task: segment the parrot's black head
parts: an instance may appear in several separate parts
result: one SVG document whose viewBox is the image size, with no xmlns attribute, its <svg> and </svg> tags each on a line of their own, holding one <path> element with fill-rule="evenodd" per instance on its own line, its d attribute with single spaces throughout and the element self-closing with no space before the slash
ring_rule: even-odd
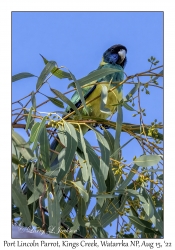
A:
<svg viewBox="0 0 175 250">
<path fill-rule="evenodd" d="M 126 47 L 120 44 L 117 44 L 112 46 L 104 52 L 103 57 L 104 62 L 109 63 L 114 65 L 117 64 L 121 66 L 123 68 L 125 67 L 127 60 L 126 55 L 127 51 Z"/>
</svg>

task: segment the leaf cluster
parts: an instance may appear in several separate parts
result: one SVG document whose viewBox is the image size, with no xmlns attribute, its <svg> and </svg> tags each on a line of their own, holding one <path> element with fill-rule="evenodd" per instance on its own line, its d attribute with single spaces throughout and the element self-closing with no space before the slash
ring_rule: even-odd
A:
<svg viewBox="0 0 175 250">
<path fill-rule="evenodd" d="M 160 143 L 164 139 L 160 131 L 163 126 L 159 123 L 145 124 L 143 118 L 146 110 L 139 106 L 139 110 L 135 110 L 129 103 L 136 99 L 140 103 L 140 94 L 141 83 L 139 79 L 150 74 L 158 79 L 162 73 L 155 73 L 153 69 L 128 77 L 122 82 L 116 84 L 116 88 L 132 79 L 133 87 L 120 103 L 115 104 L 118 110 L 116 122 L 89 116 L 89 111 L 82 91 L 85 85 L 93 86 L 98 78 L 115 72 L 115 69 L 95 70 L 85 77 L 78 80 L 68 69 L 68 73 L 59 68 L 55 61 L 49 61 L 42 56 L 45 66 L 39 77 L 37 77 L 36 90 L 31 92 L 29 101 L 20 109 L 19 113 L 14 113 L 12 136 L 12 216 L 13 222 L 26 227 L 34 226 L 46 233 L 62 238 L 108 238 L 109 234 L 106 228 L 116 221 L 117 225 L 116 237 L 121 238 L 163 238 L 163 201 L 163 185 L 162 162 L 163 152 Z M 61 91 L 49 87 L 55 97 L 48 96 L 41 92 L 42 87 L 52 75 L 60 79 L 65 78 L 74 80 L 69 86 L 73 86 L 78 91 L 83 104 L 78 108 Z M 143 150 L 143 155 L 133 158 L 133 162 L 127 163 L 122 154 L 123 148 L 127 147 L 128 151 L 133 140 L 137 141 Z M 40 112 L 39 107 L 50 101 L 59 108 L 64 108 L 64 104 L 70 105 L 72 113 L 59 112 Z M 140 118 L 140 124 L 128 124 L 123 121 L 123 109 L 126 109 L 129 113 L 134 111 Z M 81 125 L 87 126 L 94 133 L 99 147 L 92 146 L 84 136 Z M 101 101 L 101 112 L 107 112 L 105 105 L 109 90 L 102 88 Z M 11 77 L 13 82 L 28 77 L 36 77 L 35 75 L 24 72 Z M 36 100 L 38 93 L 46 96 L 46 101 L 38 106 Z M 28 140 L 26 141 L 21 134 L 16 132 L 14 128 L 25 128 Z M 129 134 L 131 138 L 122 145 L 120 139 L 123 133 Z M 152 56 L 149 62 L 154 65 L 158 63 Z M 81 112 L 84 107 L 86 115 Z M 14 102 L 20 104 L 21 100 Z M 56 144 L 53 151 L 53 143 Z M 60 117 L 59 113 L 65 116 Z M 138 79 L 137 83 L 133 79 Z"/>
</svg>

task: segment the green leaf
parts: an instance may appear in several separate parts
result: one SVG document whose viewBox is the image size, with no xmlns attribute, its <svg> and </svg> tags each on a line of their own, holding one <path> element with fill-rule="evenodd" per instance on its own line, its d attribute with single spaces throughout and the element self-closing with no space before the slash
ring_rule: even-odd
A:
<svg viewBox="0 0 175 250">
<path fill-rule="evenodd" d="M 16 155 L 12 154 L 12 162 L 17 165 L 20 163 Z"/>
<path fill-rule="evenodd" d="M 108 176 L 105 182 L 107 187 L 107 188 L 106 192 L 110 192 L 115 188 L 117 179 L 116 178 L 113 171 L 112 172 L 112 168 L 113 167 L 109 166 Z"/>
<path fill-rule="evenodd" d="M 85 182 L 88 181 L 89 178 L 89 174 L 87 165 L 83 152 L 81 150 L 77 149 L 76 153 L 80 164 L 82 175 L 82 177 Z"/>
<path fill-rule="evenodd" d="M 79 95 L 83 105 L 84 105 L 84 109 L 85 109 L 88 115 L 89 115 L 88 108 L 87 110 L 86 104 L 83 93 L 78 81 L 76 79 L 74 75 L 69 71 L 70 74 L 75 83 L 77 90 L 77 91 Z"/>
<path fill-rule="evenodd" d="M 34 91 L 32 91 L 31 95 L 31 99 L 32 105 L 34 110 L 36 110 L 36 100 Z"/>
<path fill-rule="evenodd" d="M 81 181 L 75 181 L 73 182 L 72 180 L 71 182 L 73 185 L 78 191 L 81 196 L 86 203 L 89 199 L 89 195 L 83 185 Z"/>
<path fill-rule="evenodd" d="M 106 186 L 104 178 L 104 176 L 101 169 L 100 168 L 100 161 L 98 156 L 95 152 L 94 150 L 86 139 L 84 138 L 85 143 L 90 165 L 92 166 L 95 174 L 98 185 L 98 188 L 99 192 L 104 192 L 106 190 Z M 83 149 L 81 144 L 80 133 L 77 131 L 76 130 L 78 141 L 78 147 L 83 153 Z M 89 174 L 90 176 L 90 173 Z"/>
<path fill-rule="evenodd" d="M 92 227 L 92 230 L 95 235 L 98 239 L 103 239 L 108 238 L 108 233 L 101 227 Z"/>
<path fill-rule="evenodd" d="M 32 150 L 34 151 L 36 149 L 38 142 L 39 139 L 43 129 L 44 129 L 46 120 L 47 120 L 47 116 L 45 116 L 42 120 L 38 127 L 34 132 L 32 135 L 33 128 L 31 132 L 30 142 L 31 140 L 33 141 L 33 145 Z"/>
<path fill-rule="evenodd" d="M 50 147 L 48 139 L 46 127 L 44 127 L 42 131 L 39 139 L 40 145 L 40 151 L 41 157 L 43 164 L 44 168 L 48 171 L 50 170 L 50 150 L 49 152 Z"/>
<path fill-rule="evenodd" d="M 164 179 L 164 175 L 162 174 L 160 175 L 159 176 L 158 174 L 157 179 L 162 180 Z"/>
<path fill-rule="evenodd" d="M 36 76 L 30 73 L 24 72 L 22 73 L 20 73 L 12 76 L 12 82 L 14 82 L 25 78 L 32 77 L 36 77 Z"/>
<path fill-rule="evenodd" d="M 17 175 L 18 168 L 17 164 L 20 164 L 19 157 L 20 157 L 20 153 L 19 152 L 15 146 L 13 140 L 12 143 L 12 183 L 13 183 Z"/>
<path fill-rule="evenodd" d="M 61 215 L 63 220 L 67 219 L 66 218 L 70 213 L 74 207 L 78 202 L 78 198 L 76 194 L 76 190 L 72 188 L 71 187 L 69 198 L 67 202 L 62 211 L 62 214 Z"/>
<path fill-rule="evenodd" d="M 152 223 L 149 222 L 144 220 L 137 217 L 132 216 L 128 216 L 132 224 L 138 229 L 145 233 L 158 234 L 158 232 L 153 229 L 155 228 L 152 228 Z"/>
<path fill-rule="evenodd" d="M 150 219 L 155 226 L 155 228 L 159 231 L 162 236 L 163 236 L 163 223 L 161 218 L 158 212 L 157 211 L 155 206 L 150 195 L 149 194 L 144 187 L 143 189 L 142 187 L 142 192 L 145 197 L 145 199 L 147 199 L 149 203 L 149 205 L 151 208 L 152 209 L 150 214 L 149 215 Z M 147 212 L 146 210 L 145 212 Z"/>
<path fill-rule="evenodd" d="M 111 68 L 102 68 L 104 69 L 99 69 L 95 70 L 91 73 L 87 75 L 88 76 L 82 78 L 78 80 L 77 80 L 80 86 L 82 86 L 86 84 L 90 83 L 95 80 L 99 80 L 98 79 L 107 75 L 112 74 L 119 71 L 122 71 L 117 69 Z M 70 83 L 68 86 L 68 88 L 73 85 L 74 85 L 74 83 Z"/>
<path fill-rule="evenodd" d="M 123 196 L 122 194 L 122 197 L 120 197 L 120 205 L 119 212 L 123 212 L 125 205 L 125 204 L 127 200 L 127 197 L 128 195 L 126 191 Z"/>
<path fill-rule="evenodd" d="M 77 232 L 77 230 L 79 227 L 78 217 L 76 215 L 76 219 L 75 217 L 73 224 L 73 227 L 70 228 L 70 233 L 69 231 L 71 237 L 73 233 L 76 232 Z M 68 238 L 69 238 L 69 237 L 68 236 Z"/>
<path fill-rule="evenodd" d="M 70 106 L 76 113 L 78 116 L 82 116 L 81 115 L 79 111 L 73 103 L 64 95 L 59 91 L 54 89 L 50 88 L 53 93 L 57 96 L 64 102 Z"/>
<path fill-rule="evenodd" d="M 102 207 L 105 201 L 105 198 L 97 198 L 97 206 L 98 204 L 101 208 Z"/>
<path fill-rule="evenodd" d="M 71 180 L 71 182 L 76 189 L 77 189 L 80 194 L 80 195 L 83 199 L 86 203 L 89 199 L 89 196 L 86 190 L 82 184 L 82 182 L 80 181 L 72 182 Z"/>
<path fill-rule="evenodd" d="M 18 165 L 17 167 L 13 162 L 12 165 L 12 185 L 15 180 L 17 176 Z"/>
<path fill-rule="evenodd" d="M 57 160 L 58 160 L 58 163 L 57 164 L 52 166 L 51 169 L 51 171 L 46 172 L 45 175 L 46 176 L 53 178 L 56 177 L 59 179 L 64 177 L 68 171 L 69 171 L 70 167 L 68 164 L 66 167 L 65 162 L 66 149 L 64 148 L 60 151 L 62 152 L 59 152 Z M 58 176 L 59 174 L 59 178 Z"/>
<path fill-rule="evenodd" d="M 137 172 L 138 168 L 139 170 L 139 165 L 138 167 L 135 163 L 134 165 L 130 171 L 127 177 L 122 183 L 119 187 L 119 189 L 125 189 L 130 182 L 133 178 L 133 177 Z"/>
<path fill-rule="evenodd" d="M 93 219 L 89 221 L 90 223 L 91 228 L 92 226 L 97 227 L 101 227 L 101 224 L 99 219 Z"/>
<path fill-rule="evenodd" d="M 48 99 L 54 104 L 59 107 L 64 108 L 64 106 L 63 102 L 62 102 L 59 100 L 55 98 L 49 97 L 47 96 Z"/>
<path fill-rule="evenodd" d="M 142 156 L 134 160 L 134 163 L 139 166 L 143 167 L 147 167 L 156 165 L 161 159 L 162 158 L 158 155 L 142 155 Z"/>
<path fill-rule="evenodd" d="M 122 195 L 116 196 L 110 200 L 107 200 L 106 204 L 105 202 L 101 210 L 101 218 L 102 226 L 105 227 L 117 218 L 118 218 L 118 216 L 123 214 L 124 209 L 126 201 L 127 201 L 127 197 L 128 197 L 126 192 Z"/>
<path fill-rule="evenodd" d="M 27 205 L 27 197 L 23 194 L 18 181 L 16 177 L 12 185 L 12 196 L 14 203 L 19 209 L 22 214 L 22 219 L 25 224 L 26 228 L 27 227 L 31 225 L 31 218 L 28 206 Z"/>
<path fill-rule="evenodd" d="M 101 224 L 103 228 L 104 228 L 117 218 L 120 214 L 119 215 L 120 210 L 119 212 L 120 204 L 119 206 L 120 202 L 120 201 L 119 197 L 115 197 L 117 198 L 112 199 L 110 203 L 107 208 L 107 212 L 102 214 L 101 220 Z"/>
<path fill-rule="evenodd" d="M 129 100 L 131 96 L 133 96 L 136 91 L 137 91 L 140 86 L 140 82 L 139 81 L 136 85 L 135 83 L 135 87 L 131 89 L 131 90 L 126 96 L 124 99 L 124 102 L 126 98 L 127 102 Z"/>
<path fill-rule="evenodd" d="M 83 151 L 83 152 L 85 159 L 85 164 L 83 164 L 84 169 L 82 171 L 84 180 L 87 181 L 89 179 L 89 175 L 91 177 L 91 167 L 89 162 L 89 158 L 88 156 L 85 142 L 81 128 L 82 127 L 79 127 L 80 131 L 80 139 Z M 90 181 L 92 184 L 92 177 L 91 179 L 90 177 Z M 86 174 L 86 178 L 85 176 Z"/>
<path fill-rule="evenodd" d="M 27 121 L 25 130 L 27 131 L 31 122 L 31 117 L 33 109 L 33 107 L 31 107 L 29 113 L 27 117 Z M 35 106 L 35 108 L 36 108 L 36 107 Z"/>
<path fill-rule="evenodd" d="M 157 79 L 161 76 L 157 76 L 153 78 L 152 77 L 152 81 L 158 80 Z M 158 74 L 162 75 L 163 76 L 164 71 L 162 69 Z"/>
<path fill-rule="evenodd" d="M 119 160 L 119 155 L 120 141 L 120 137 L 122 126 L 123 118 L 123 114 L 121 105 L 118 105 L 118 112 L 116 126 L 116 132 L 115 136 L 114 149 L 113 158 L 117 160 Z"/>
<path fill-rule="evenodd" d="M 112 155 L 111 153 L 111 157 L 112 157 L 123 148 L 130 142 L 134 139 L 136 139 L 134 137 L 129 140 L 115 151 L 114 151 Z"/>
<path fill-rule="evenodd" d="M 142 194 L 137 192 L 136 190 L 130 189 L 118 189 L 114 192 L 122 194 L 124 193 L 127 194 L 127 195 L 132 197 L 139 198 L 139 200 L 143 203 L 147 204 L 147 200 L 144 198 Z"/>
<path fill-rule="evenodd" d="M 81 197 L 79 197 L 78 204 L 78 211 L 77 213 L 78 221 L 80 225 L 85 226 L 85 225 L 88 226 L 90 225 L 90 223 L 85 221 L 84 218 L 86 213 L 87 207 L 85 200 Z"/>
<path fill-rule="evenodd" d="M 142 204 L 143 207 L 146 214 L 147 214 L 148 218 L 149 219 L 153 217 L 154 213 L 154 209 L 153 202 L 151 202 L 151 199 L 149 195 L 148 197 L 147 190 L 146 192 L 145 188 L 141 188 L 140 192 L 144 198 L 147 202 Z"/>
<path fill-rule="evenodd" d="M 93 194 L 92 197 L 101 198 L 109 199 L 117 197 L 117 195 L 109 194 Z"/>
<path fill-rule="evenodd" d="M 58 135 L 58 137 L 63 145 L 66 146 L 67 144 L 66 143 L 67 139 L 66 135 L 67 137 L 66 132 L 64 126 L 59 126 Z"/>
<path fill-rule="evenodd" d="M 17 213 L 19 216 L 20 212 L 20 211 L 18 207 L 15 207 L 12 203 L 12 213 Z"/>
<path fill-rule="evenodd" d="M 34 142 L 37 132 L 38 129 L 40 125 L 40 123 L 38 122 L 34 124 L 31 130 L 30 139 L 29 138 L 30 142 Z"/>
<path fill-rule="evenodd" d="M 91 126 L 92 130 L 95 132 L 97 139 L 101 152 L 100 164 L 100 168 L 104 177 L 104 180 L 106 180 L 108 175 L 109 167 L 110 153 L 110 149 L 108 144 L 106 140 L 102 134 L 97 130 L 95 129 Z"/>
<path fill-rule="evenodd" d="M 59 69 L 60 68 L 54 67 L 51 71 L 52 74 L 57 77 L 61 79 L 65 78 L 72 79 L 69 73 L 66 72 Z M 42 56 L 40 53 L 40 55 L 43 59 L 44 63 L 47 64 L 48 62 L 48 60 Z"/>
<path fill-rule="evenodd" d="M 104 137 L 106 140 L 110 148 L 110 152 L 112 153 L 114 149 L 114 138 L 110 132 L 108 130 L 104 129 Z"/>
<path fill-rule="evenodd" d="M 73 159 L 76 151 L 78 142 L 77 141 L 77 135 L 75 129 L 72 124 L 68 123 L 69 122 L 64 121 L 64 125 L 65 135 L 64 137 L 66 140 L 64 144 L 65 146 L 59 154 L 58 157 L 58 164 L 52 167 L 52 171 L 46 173 L 45 175 L 55 177 L 53 176 L 57 177 L 57 182 L 59 182 L 62 180 L 69 170 Z"/>
<path fill-rule="evenodd" d="M 87 232 L 86 226 L 84 226 L 80 225 L 79 229 L 77 233 L 78 233 L 82 236 L 84 237 L 82 238 L 86 238 Z M 78 236 L 75 237 L 80 238 Z"/>
<path fill-rule="evenodd" d="M 28 166 L 28 167 L 25 174 L 25 181 L 27 185 L 27 187 L 33 194 L 34 190 L 34 184 L 33 175 L 34 165 L 33 163 L 29 163 Z"/>
<path fill-rule="evenodd" d="M 123 102 L 122 104 L 127 110 L 132 111 L 137 111 L 131 107 L 131 106 L 126 103 L 128 102 Z"/>
<path fill-rule="evenodd" d="M 54 235 L 59 235 L 60 231 L 61 220 L 60 205 L 60 200 L 62 196 L 62 192 L 59 188 L 57 184 L 55 182 L 53 198 L 51 200 L 49 193 L 50 193 L 52 189 L 49 187 L 47 194 L 48 202 L 49 221 L 49 230 L 48 228 L 49 234 Z"/>
<path fill-rule="evenodd" d="M 163 217 L 163 209 L 160 210 L 159 208 L 158 212 L 155 208 L 154 213 L 154 215 L 151 219 L 151 220 L 154 224 L 157 231 L 158 230 L 160 232 L 163 237 L 164 234 L 164 228 L 163 223 L 162 219 L 163 221 L 162 215 Z M 153 221 L 154 219 L 154 223 Z"/>
<path fill-rule="evenodd" d="M 43 193 L 45 189 L 43 182 L 42 181 L 38 184 L 39 185 L 35 187 L 33 193 L 28 200 L 28 205 L 34 202 L 39 199 L 39 195 L 40 197 Z"/>
<path fill-rule="evenodd" d="M 32 130 L 31 129 L 34 124 L 35 123 L 33 118 L 31 117 L 29 118 L 29 112 L 26 110 L 24 110 L 25 118 L 26 122 L 26 126 L 27 126 L 28 118 L 29 120 L 30 118 L 30 122 L 26 130 L 28 129 Z M 32 114 L 32 112 L 31 109 L 32 111 L 32 106 L 30 110 Z M 27 113 L 27 117 L 26 115 Z"/>
<path fill-rule="evenodd" d="M 129 215 L 131 216 L 133 216 L 136 217 L 134 216 L 139 217 L 139 214 L 138 214 L 136 209 L 134 207 L 130 206 L 131 210 L 130 208 Z"/>
<path fill-rule="evenodd" d="M 18 150 L 27 161 L 28 161 L 34 157 L 34 155 L 28 144 L 26 142 L 20 135 L 13 130 L 12 131 L 12 138 L 14 142 L 15 148 L 16 146 Z"/>
<path fill-rule="evenodd" d="M 150 185 L 150 190 L 153 190 L 154 188 L 154 182 L 153 184 L 154 180 L 154 174 L 155 173 L 151 172 Z M 153 170 L 153 167 L 150 168 Z"/>
<path fill-rule="evenodd" d="M 43 84 L 45 80 L 48 75 L 52 70 L 55 66 L 56 64 L 56 62 L 54 61 L 49 61 L 44 68 L 41 73 L 38 79 L 36 86 L 36 90 L 38 90 Z"/>
<path fill-rule="evenodd" d="M 58 182 L 62 180 L 62 179 L 70 168 L 70 166 L 74 157 L 78 142 L 77 141 L 77 137 L 75 129 L 73 125 L 65 121 L 64 122 L 64 126 L 66 134 L 66 142 L 65 146 L 66 146 L 65 158 L 62 162 L 62 165 L 60 166 L 61 170 L 57 178 L 57 180 Z"/>
<path fill-rule="evenodd" d="M 106 190 L 106 186 L 103 172 L 101 168 L 100 167 L 100 161 L 98 157 L 95 153 L 95 151 L 93 154 L 93 150 L 88 149 L 87 152 L 89 156 L 90 161 L 95 174 L 98 186 L 98 191 L 101 192 L 105 192 Z"/>
<path fill-rule="evenodd" d="M 162 172 L 164 170 L 162 169 L 157 168 L 159 169 L 151 169 L 153 168 L 142 171 L 144 172 L 152 172 L 150 173 Z"/>
<path fill-rule="evenodd" d="M 106 86 L 102 86 L 101 95 L 100 112 L 101 111 L 102 112 L 110 115 L 111 113 L 111 111 L 107 108 L 105 107 L 107 103 L 108 91 L 107 87 Z"/>
<path fill-rule="evenodd" d="M 63 146 L 55 140 L 53 140 L 53 142 L 51 144 L 50 149 L 53 149 L 55 152 L 52 152 L 51 150 L 50 155 L 51 155 L 50 159 L 51 167 L 53 167 L 56 163 L 57 165 L 57 161 L 56 158 L 58 158 L 58 154 L 59 153 L 60 153 L 64 147 L 65 146 Z M 57 152 L 58 152 L 57 154 L 56 152 Z"/>
<path fill-rule="evenodd" d="M 39 208 L 37 210 L 37 214 L 34 215 L 34 222 L 38 228 L 39 227 L 41 229 L 43 225 L 42 216 L 42 215 Z M 49 224 L 49 216 L 45 214 L 44 213 L 45 221 L 45 228 L 46 232 L 48 232 Z M 42 231 L 38 231 L 42 233 L 44 231 L 40 230 Z"/>
</svg>

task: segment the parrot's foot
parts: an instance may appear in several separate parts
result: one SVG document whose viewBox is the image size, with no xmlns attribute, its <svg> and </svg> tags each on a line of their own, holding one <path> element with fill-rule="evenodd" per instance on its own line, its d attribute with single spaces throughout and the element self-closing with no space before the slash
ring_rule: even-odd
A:
<svg viewBox="0 0 175 250">
<path fill-rule="evenodd" d="M 101 124 L 103 125 L 100 125 L 100 129 L 103 130 L 103 128 L 108 129 L 111 127 L 105 124 Z"/>
<path fill-rule="evenodd" d="M 100 125 L 96 124 L 98 123 L 94 123 L 90 125 L 94 128 L 95 128 Z M 90 129 L 89 127 L 88 131 L 92 130 Z"/>
<path fill-rule="evenodd" d="M 97 128 L 95 127 L 99 127 L 101 130 L 108 129 L 111 127 L 105 124 L 99 124 L 95 123 L 91 125 L 93 126 L 91 127 Z M 89 131 L 92 129 L 87 130 Z"/>
</svg>

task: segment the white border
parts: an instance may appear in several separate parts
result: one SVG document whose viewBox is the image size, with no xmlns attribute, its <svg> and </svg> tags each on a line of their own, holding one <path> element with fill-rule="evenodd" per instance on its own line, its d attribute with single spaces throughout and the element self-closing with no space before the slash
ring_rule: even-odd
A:
<svg viewBox="0 0 175 250">
<path fill-rule="evenodd" d="M 119 1 L 91 1 L 76 1 L 68 0 L 64 3 L 61 1 L 32 1 L 28 2 L 23 0 L 19 1 L 11 0 L 6 1 L 1 1 L 0 6 L 0 25 L 1 71 L 0 110 L 1 118 L 0 137 L 1 141 L 0 145 L 1 153 L 1 178 L 0 182 L 1 188 L 1 225 L 1 245 L 3 240 L 13 241 L 11 238 L 10 226 L 11 214 L 10 202 L 11 190 L 11 167 L 10 149 L 11 141 L 11 119 L 10 115 L 11 105 L 11 11 L 52 11 L 56 9 L 59 11 L 164 11 L 164 23 L 165 21 L 164 34 L 165 76 L 164 87 L 165 85 L 164 98 L 165 146 L 165 235 L 163 241 L 175 243 L 174 236 L 174 210 L 173 206 L 174 194 L 174 180 L 175 176 L 174 171 L 175 167 L 173 163 L 174 150 L 174 129 L 175 125 L 174 96 L 174 88 L 175 84 L 174 79 L 174 48 L 175 44 L 174 37 L 174 6 L 173 1 L 138 1 L 131 0 Z M 53 240 L 47 240 L 50 242 Z M 130 249 L 134 249 L 131 246 Z"/>
</svg>

